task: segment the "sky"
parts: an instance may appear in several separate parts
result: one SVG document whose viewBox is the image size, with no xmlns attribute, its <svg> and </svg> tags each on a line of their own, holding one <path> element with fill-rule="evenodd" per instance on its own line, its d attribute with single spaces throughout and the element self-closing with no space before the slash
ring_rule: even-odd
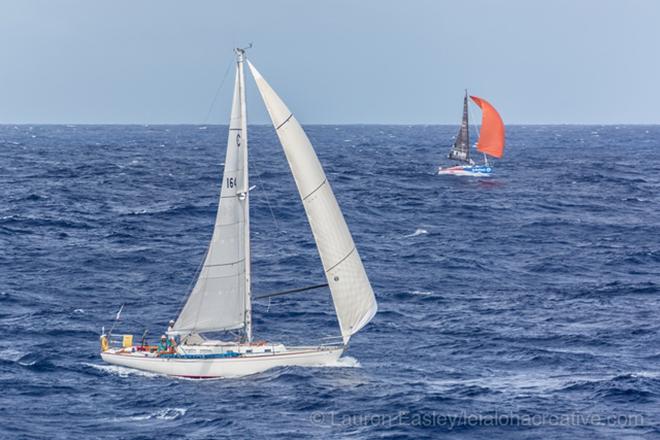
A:
<svg viewBox="0 0 660 440">
<path fill-rule="evenodd" d="M 233 83 L 233 47 L 255 44 L 247 55 L 303 124 L 459 124 L 464 89 L 492 102 L 509 124 L 577 124 L 660 123 L 660 53 L 660 1 L 654 0 L 405 0 L 245 0 L 235 1 L 213 0 L 0 0 L 0 123 L 123 124 L 227 124 Z M 253 81 L 247 78 L 249 123 L 269 123 Z"/>
</svg>

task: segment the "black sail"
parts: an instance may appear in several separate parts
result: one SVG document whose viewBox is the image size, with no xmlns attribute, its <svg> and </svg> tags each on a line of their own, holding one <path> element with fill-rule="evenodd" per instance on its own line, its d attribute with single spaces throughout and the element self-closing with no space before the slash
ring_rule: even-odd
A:
<svg viewBox="0 0 660 440">
<path fill-rule="evenodd" d="M 469 153 L 469 139 L 468 116 L 468 105 L 467 92 L 464 99 L 463 117 L 461 125 L 454 144 L 447 158 L 454 160 L 464 162 L 470 162 Z"/>
</svg>

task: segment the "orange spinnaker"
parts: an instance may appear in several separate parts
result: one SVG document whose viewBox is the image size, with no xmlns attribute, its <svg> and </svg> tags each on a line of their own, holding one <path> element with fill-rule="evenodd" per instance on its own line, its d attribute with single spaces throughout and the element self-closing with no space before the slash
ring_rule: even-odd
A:
<svg viewBox="0 0 660 440">
<path fill-rule="evenodd" d="M 474 103 L 480 107 L 482 111 L 482 124 L 477 145 L 477 150 L 484 153 L 497 158 L 501 158 L 503 154 L 503 150 L 505 142 L 505 129 L 503 121 L 501 117 L 494 107 L 490 103 L 483 99 L 475 96 L 470 96 Z"/>
</svg>

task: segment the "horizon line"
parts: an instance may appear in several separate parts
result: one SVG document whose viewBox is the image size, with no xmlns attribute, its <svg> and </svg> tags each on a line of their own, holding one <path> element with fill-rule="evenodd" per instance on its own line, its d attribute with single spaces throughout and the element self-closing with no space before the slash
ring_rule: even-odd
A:
<svg viewBox="0 0 660 440">
<path fill-rule="evenodd" d="M 148 123 L 132 122 L 128 123 L 114 122 L 75 123 L 69 122 L 45 123 L 37 122 L 33 123 L 27 122 L 0 122 L 0 126 L 199 126 L 216 126 L 221 127 L 230 125 L 227 123 L 192 123 L 188 122 L 182 123 Z M 612 122 L 602 123 L 592 122 L 588 123 L 576 122 L 565 122 L 543 123 L 536 122 L 532 123 L 514 123 L 504 124 L 507 126 L 623 126 L 659 126 L 660 122 Z M 358 122 L 352 123 L 301 123 L 302 126 L 460 126 L 460 123 L 362 123 Z M 272 123 L 251 123 L 247 126 L 272 126 Z"/>
</svg>

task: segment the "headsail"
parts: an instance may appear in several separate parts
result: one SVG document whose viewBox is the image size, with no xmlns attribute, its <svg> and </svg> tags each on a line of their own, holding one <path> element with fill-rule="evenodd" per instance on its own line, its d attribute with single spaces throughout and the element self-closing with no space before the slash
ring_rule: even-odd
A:
<svg viewBox="0 0 660 440">
<path fill-rule="evenodd" d="M 494 107 L 487 101 L 481 98 L 474 96 L 469 97 L 482 109 L 482 124 L 477 145 L 478 151 L 497 158 L 501 158 L 503 154 L 503 150 L 505 142 L 505 128 L 501 117 Z"/>
<path fill-rule="evenodd" d="M 347 343 L 351 336 L 368 323 L 378 310 L 374 294 L 349 230 L 322 167 L 310 142 L 302 128 L 293 115 L 252 64 L 248 60 L 248 64 L 268 111 L 285 153 L 305 209 L 322 262 L 332 295 L 344 343 Z"/>
<path fill-rule="evenodd" d="M 469 151 L 470 147 L 469 140 L 468 110 L 467 91 L 464 98 L 463 115 L 461 125 L 454 144 L 448 156 L 449 159 L 470 163 Z"/>
<path fill-rule="evenodd" d="M 213 235 L 202 267 L 195 285 L 175 323 L 174 330 L 180 334 L 234 329 L 246 326 L 246 310 L 250 309 L 249 292 L 249 282 L 246 282 L 246 249 L 249 249 L 249 235 L 247 223 L 247 199 L 244 180 L 247 173 L 246 153 L 247 143 L 244 117 L 245 117 L 242 62 L 240 58 L 237 67 L 222 186 Z"/>
</svg>

